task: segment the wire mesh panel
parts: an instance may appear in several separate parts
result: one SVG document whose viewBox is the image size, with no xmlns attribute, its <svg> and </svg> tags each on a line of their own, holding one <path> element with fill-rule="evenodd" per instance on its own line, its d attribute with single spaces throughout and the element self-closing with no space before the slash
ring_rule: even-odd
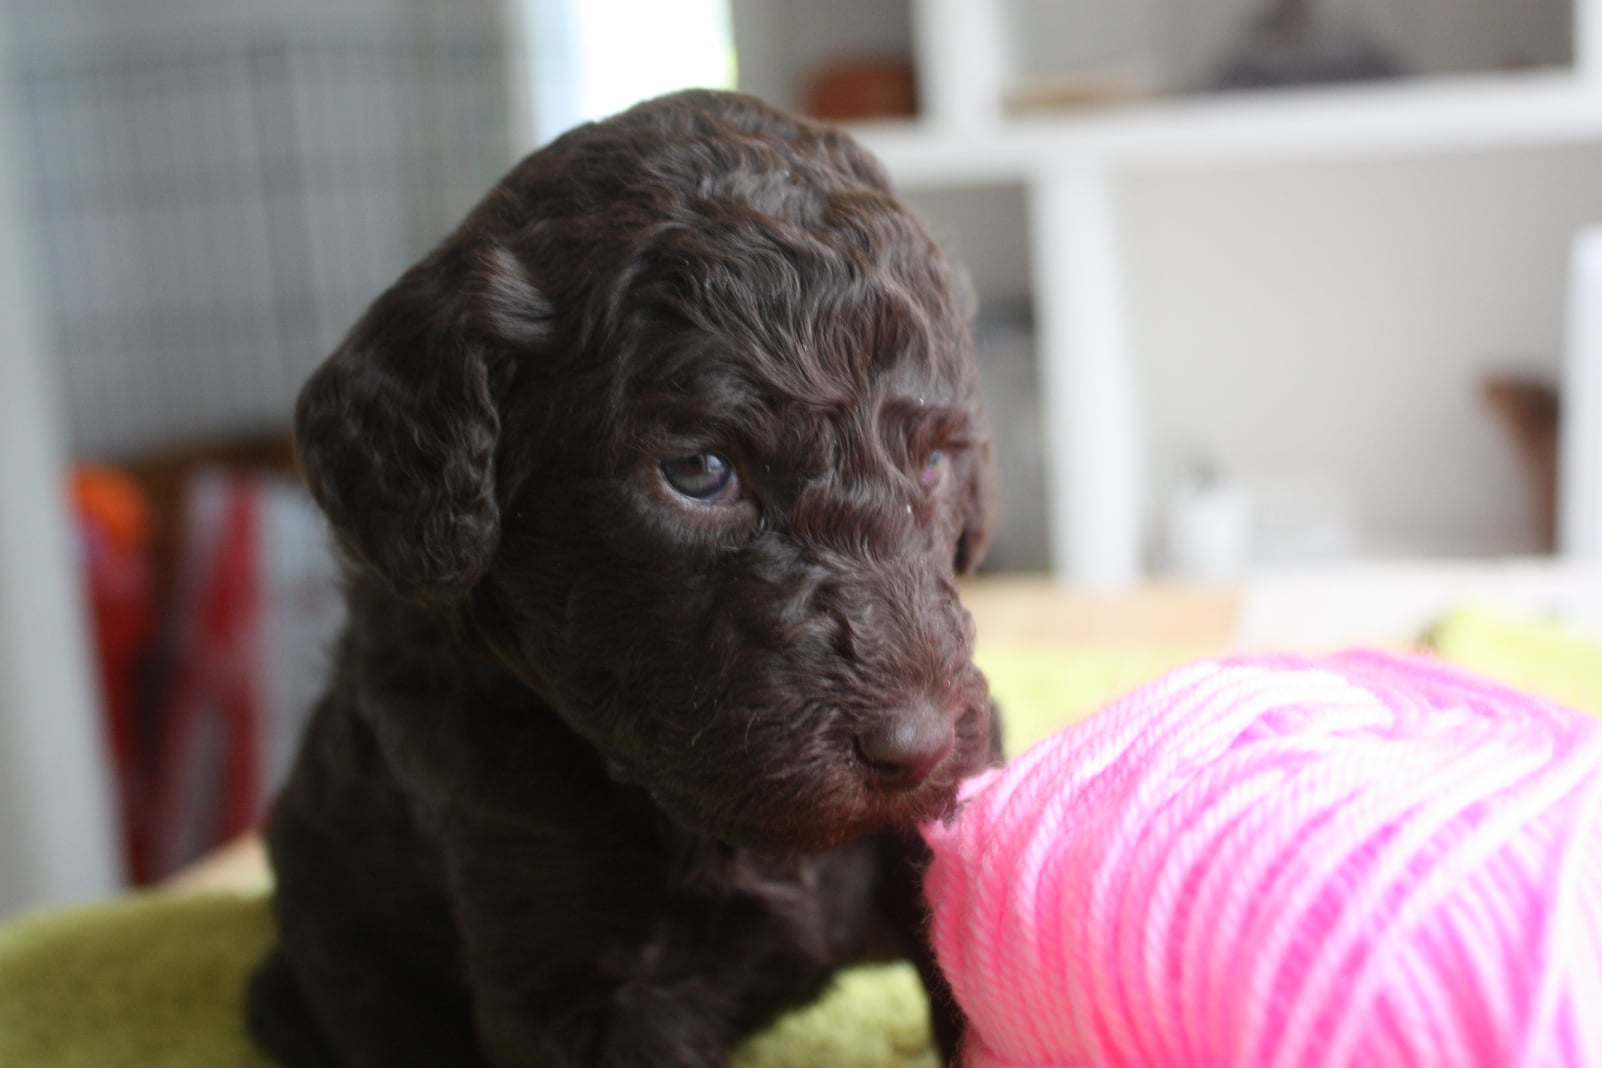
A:
<svg viewBox="0 0 1602 1068">
<path fill-rule="evenodd" d="M 131 42 L 24 57 L 18 75 L 40 253 L 50 305 L 48 319 L 76 450 L 115 456 L 197 438 L 283 426 L 298 385 L 381 288 L 438 239 L 507 167 L 507 82 L 498 27 L 490 23 L 412 28 L 388 23 L 302 33 L 249 29 L 160 42 Z"/>
</svg>

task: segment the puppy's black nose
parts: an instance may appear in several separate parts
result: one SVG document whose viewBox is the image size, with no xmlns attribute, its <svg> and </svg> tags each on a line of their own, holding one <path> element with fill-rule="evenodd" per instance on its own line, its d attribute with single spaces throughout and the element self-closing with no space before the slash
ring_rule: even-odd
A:
<svg viewBox="0 0 1602 1068">
<path fill-rule="evenodd" d="M 882 723 L 856 737 L 855 742 L 858 756 L 875 774 L 882 784 L 898 788 L 911 788 L 922 782 L 949 755 L 954 745 L 954 726 L 933 702 L 921 702 L 885 718 Z"/>
</svg>

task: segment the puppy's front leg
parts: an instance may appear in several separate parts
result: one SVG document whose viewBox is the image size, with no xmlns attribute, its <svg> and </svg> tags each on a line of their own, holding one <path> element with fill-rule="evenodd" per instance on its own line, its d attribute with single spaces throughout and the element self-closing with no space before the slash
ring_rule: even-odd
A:
<svg viewBox="0 0 1602 1068">
<path fill-rule="evenodd" d="M 463 966 L 473 994 L 478 1038 L 487 1060 L 497 1068 L 724 1068 L 729 1037 L 725 1006 L 714 977 L 688 975 L 673 966 L 683 947 L 652 938 L 652 931 L 672 922 L 651 898 L 663 888 L 631 865 L 627 854 L 584 848 L 582 843 L 537 840 L 523 835 L 467 834 L 458 826 L 448 838 L 458 927 L 463 941 Z"/>
<path fill-rule="evenodd" d="M 728 1064 L 721 1039 L 691 1019 L 684 1005 L 663 997 L 664 990 L 597 989 L 583 976 L 573 976 L 574 987 L 562 994 L 528 996 L 528 992 L 479 987 L 478 1026 L 481 1044 L 490 1063 L 499 1068 L 723 1068 Z"/>
</svg>

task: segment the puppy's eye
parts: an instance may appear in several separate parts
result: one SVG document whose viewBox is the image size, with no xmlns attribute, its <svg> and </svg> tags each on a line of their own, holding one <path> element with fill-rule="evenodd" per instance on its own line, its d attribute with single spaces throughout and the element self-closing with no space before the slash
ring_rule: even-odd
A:
<svg viewBox="0 0 1602 1068">
<path fill-rule="evenodd" d="M 944 477 L 948 464 L 944 452 L 940 450 L 934 450 L 926 456 L 919 472 L 919 482 L 925 489 L 931 489 L 938 485 Z"/>
<path fill-rule="evenodd" d="M 685 497 L 700 502 L 723 502 L 737 499 L 739 490 L 738 480 L 732 464 L 722 456 L 711 452 L 703 452 L 691 456 L 665 461 L 660 465 L 664 478 L 676 491 Z"/>
</svg>

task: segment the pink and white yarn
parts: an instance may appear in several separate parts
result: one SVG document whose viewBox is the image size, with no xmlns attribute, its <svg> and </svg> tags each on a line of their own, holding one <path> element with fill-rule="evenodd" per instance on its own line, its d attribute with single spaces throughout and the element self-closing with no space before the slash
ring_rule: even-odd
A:
<svg viewBox="0 0 1602 1068">
<path fill-rule="evenodd" d="M 927 881 L 936 951 L 971 1026 L 963 1062 L 970 1068 L 1229 1068 L 1602 1065 L 1602 723 L 1425 660 L 1356 652 L 1313 662 L 1286 658 L 1206 662 L 1178 670 L 972 782 L 956 820 L 924 828 L 935 855 Z"/>
</svg>

